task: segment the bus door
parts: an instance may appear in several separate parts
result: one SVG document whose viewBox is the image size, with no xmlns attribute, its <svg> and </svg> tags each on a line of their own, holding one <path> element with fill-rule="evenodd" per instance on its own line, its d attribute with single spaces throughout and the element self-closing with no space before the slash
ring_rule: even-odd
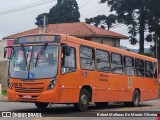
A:
<svg viewBox="0 0 160 120">
<path fill-rule="evenodd" d="M 123 68 L 122 55 L 115 53 L 111 53 L 111 73 L 113 74 L 109 75 L 108 80 L 109 88 L 108 86 L 109 96 L 112 96 L 108 98 L 110 102 L 111 101 L 117 101 L 121 100 L 119 99 L 122 95 L 122 91 L 124 83 L 124 79 Z"/>
<path fill-rule="evenodd" d="M 124 62 L 124 68 L 123 66 L 124 70 L 124 74 L 122 80 L 123 78 L 123 86 L 122 91 L 120 91 L 119 101 L 131 101 L 132 99 L 133 92 L 133 88 L 136 86 L 139 88 L 136 83 L 140 80 L 136 80 L 135 77 L 134 61 L 134 60 L 133 58 L 128 56 L 124 56 L 123 58 Z"/>
<path fill-rule="evenodd" d="M 94 48 L 93 48 L 86 46 L 81 45 L 80 48 L 80 52 L 79 50 L 80 56 L 80 62 L 79 60 L 80 66 L 80 79 L 79 83 L 80 87 L 83 87 L 85 85 L 90 86 L 92 89 L 92 99 L 94 102 L 95 98 L 95 83 L 96 85 L 95 80 L 95 52 Z"/>
<path fill-rule="evenodd" d="M 77 93 L 78 95 L 78 88 L 76 84 L 75 85 L 76 81 L 78 81 L 77 77 L 78 73 L 76 67 L 76 49 L 74 47 L 68 46 L 62 46 L 62 53 L 60 57 L 61 57 L 61 68 L 60 85 L 60 102 L 63 103 L 77 102 L 78 100 Z"/>
<path fill-rule="evenodd" d="M 109 96 L 107 95 L 109 94 L 108 91 L 109 86 L 108 83 L 108 79 L 110 72 L 110 61 L 109 52 L 103 50 L 97 49 L 96 52 L 96 68 L 97 72 L 95 73 L 96 79 L 96 102 L 105 102 L 105 101 L 107 102 Z"/>
<path fill-rule="evenodd" d="M 158 87 L 159 85 L 157 77 L 157 64 L 155 63 L 153 63 L 149 61 L 145 61 L 145 82 L 146 80 L 145 85 L 146 85 L 145 87 L 147 92 L 146 92 L 147 94 L 145 98 L 148 99 L 154 99 L 158 96 L 158 92 L 155 91 L 158 91 Z"/>
</svg>

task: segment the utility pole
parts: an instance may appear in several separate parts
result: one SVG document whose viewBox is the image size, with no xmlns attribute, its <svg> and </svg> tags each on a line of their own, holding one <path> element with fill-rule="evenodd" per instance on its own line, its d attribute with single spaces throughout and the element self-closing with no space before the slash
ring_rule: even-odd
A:
<svg viewBox="0 0 160 120">
<path fill-rule="evenodd" d="M 43 27 L 42 30 L 43 28 L 43 33 L 46 33 L 46 16 L 44 14 L 43 19 Z"/>
</svg>

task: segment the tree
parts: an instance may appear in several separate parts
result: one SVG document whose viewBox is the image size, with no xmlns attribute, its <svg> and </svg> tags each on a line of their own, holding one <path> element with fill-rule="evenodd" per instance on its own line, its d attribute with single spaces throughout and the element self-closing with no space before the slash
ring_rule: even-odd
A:
<svg viewBox="0 0 160 120">
<path fill-rule="evenodd" d="M 146 7 L 149 3 L 151 6 L 150 1 L 152 0 L 102 0 L 99 2 L 103 3 L 107 3 L 111 8 L 110 11 L 116 11 L 117 14 L 119 19 L 123 19 L 123 23 L 129 26 L 129 33 L 131 34 L 130 39 L 131 44 L 135 44 L 139 41 L 136 39 L 137 34 L 139 33 L 140 38 L 139 40 L 140 49 L 139 53 L 144 53 L 144 33 L 146 29 L 146 21 L 148 12 L 148 8 Z"/>
<path fill-rule="evenodd" d="M 85 19 L 86 23 L 95 25 L 95 26 L 99 27 L 99 26 L 104 29 L 107 27 L 107 28 L 109 31 L 111 27 L 112 28 L 114 23 L 115 25 L 117 22 L 117 16 L 113 14 L 108 15 L 110 16 L 101 15 L 95 16 L 97 17 L 89 18 L 90 19 L 87 18 Z"/>
<path fill-rule="evenodd" d="M 148 14 L 149 12 L 147 21 L 149 32 L 151 33 L 146 37 L 148 37 L 148 41 L 152 41 L 156 44 L 150 48 L 152 49 L 151 50 L 155 53 L 155 56 L 158 57 L 159 61 L 160 59 L 160 53 L 158 52 L 158 54 L 157 54 L 158 56 L 156 56 L 156 46 L 157 44 L 157 52 L 158 50 L 159 52 L 160 48 L 160 10 L 159 8 L 160 4 L 160 0 L 151 0 L 150 2 L 150 6 L 149 3 L 147 7 L 149 8 L 148 12 Z"/>
<path fill-rule="evenodd" d="M 37 22 L 34 24 L 38 25 L 39 20 L 43 19 L 43 15 L 45 14 L 48 19 L 48 23 L 50 24 L 63 23 L 75 22 L 79 22 L 80 20 L 79 21 L 80 16 L 78 4 L 77 4 L 76 0 L 57 0 L 57 4 L 50 9 L 49 13 L 45 13 L 38 15 L 37 19 L 36 17 Z"/>
</svg>

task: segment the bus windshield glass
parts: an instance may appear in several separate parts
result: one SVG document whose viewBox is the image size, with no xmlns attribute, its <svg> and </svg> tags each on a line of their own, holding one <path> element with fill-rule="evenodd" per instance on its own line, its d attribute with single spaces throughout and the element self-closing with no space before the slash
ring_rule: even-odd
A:
<svg viewBox="0 0 160 120">
<path fill-rule="evenodd" d="M 57 75 L 58 63 L 58 46 L 56 45 L 51 45 L 53 46 L 47 45 L 46 44 L 44 48 L 44 45 L 38 46 L 26 46 L 20 45 L 22 46 L 14 47 L 12 48 L 12 52 L 11 57 L 9 71 L 9 77 L 25 79 L 30 79 L 47 78 L 51 78 L 56 76 Z"/>
</svg>

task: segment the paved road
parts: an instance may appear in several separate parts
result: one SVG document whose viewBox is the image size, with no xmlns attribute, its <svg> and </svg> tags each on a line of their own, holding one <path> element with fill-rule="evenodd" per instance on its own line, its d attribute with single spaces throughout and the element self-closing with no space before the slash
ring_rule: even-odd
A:
<svg viewBox="0 0 160 120">
<path fill-rule="evenodd" d="M 135 113 L 139 116 L 141 112 L 144 111 L 147 113 L 148 113 L 151 111 L 160 111 L 160 100 L 151 100 L 153 101 L 148 101 L 142 102 L 138 108 L 125 107 L 123 104 L 111 104 L 106 108 L 97 108 L 96 106 L 92 105 L 90 106 L 88 111 L 86 112 L 75 112 L 73 106 L 71 105 L 50 105 L 47 109 L 43 110 L 39 110 L 31 103 L 24 103 L 6 102 L 0 102 L 0 111 L 9 111 L 21 113 L 42 113 L 42 116 L 47 116 L 47 118 L 33 118 L 32 119 L 33 120 L 72 120 L 76 119 L 77 120 L 81 119 L 86 120 L 90 119 L 95 120 L 99 119 L 100 120 L 129 120 L 127 119 L 136 120 L 154 120 L 157 118 L 155 117 L 97 117 L 97 113 L 105 115 L 107 115 L 107 113 L 118 113 L 115 115 L 118 116 L 117 114 L 122 114 L 119 112 L 126 113 L 129 111 L 131 112 L 129 113 Z M 22 118 L 11 118 L 14 120 L 18 120 L 22 119 Z M 23 118 L 25 120 L 28 120 L 32 118 L 24 118 Z M 3 120 L 7 119 L 9 118 L 3 118 Z M 83 116 L 87 116 L 88 117 L 83 117 Z M 2 119 L 1 117 L 0 119 Z M 90 118 L 91 117 L 93 118 Z"/>
</svg>

